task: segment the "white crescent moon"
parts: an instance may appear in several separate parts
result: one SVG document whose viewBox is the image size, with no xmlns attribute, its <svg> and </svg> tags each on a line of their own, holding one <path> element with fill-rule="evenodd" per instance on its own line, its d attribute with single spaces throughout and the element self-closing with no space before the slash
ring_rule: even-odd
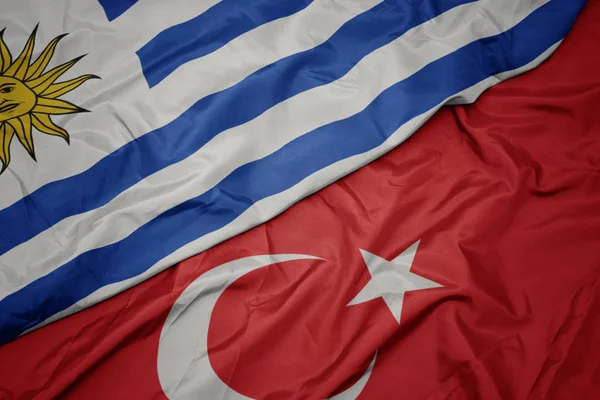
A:
<svg viewBox="0 0 600 400">
<path fill-rule="evenodd" d="M 227 400 L 253 400 L 238 393 L 221 381 L 210 364 L 207 348 L 207 341 L 209 322 L 214 307 L 218 299 L 231 283 L 246 274 L 265 266 L 286 261 L 308 259 L 322 259 L 314 256 L 293 254 L 267 255 L 246 257 L 223 264 L 202 275 L 187 287 L 172 307 L 161 332 L 157 359 L 159 380 L 164 392 L 170 400 L 188 400 L 202 395 L 202 398 Z M 370 365 L 358 382 L 346 391 L 331 398 L 337 400 L 355 400 L 366 385 L 374 366 L 376 354 Z"/>
</svg>

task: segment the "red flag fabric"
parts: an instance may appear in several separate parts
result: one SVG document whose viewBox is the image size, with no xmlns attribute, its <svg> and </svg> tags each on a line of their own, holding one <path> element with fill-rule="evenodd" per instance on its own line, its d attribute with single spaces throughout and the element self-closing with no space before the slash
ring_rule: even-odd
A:
<svg viewBox="0 0 600 400">
<path fill-rule="evenodd" d="M 443 109 L 403 145 L 373 163 L 295 205 L 279 217 L 184 262 L 131 289 L 96 306 L 32 332 L 0 348 L 0 399 L 222 399 L 233 398 L 286 399 L 358 398 L 363 399 L 600 399 L 600 190 L 600 56 L 597 49 L 600 38 L 600 2 L 588 3 L 569 35 L 549 61 L 533 71 L 493 87 L 472 105 Z"/>
</svg>

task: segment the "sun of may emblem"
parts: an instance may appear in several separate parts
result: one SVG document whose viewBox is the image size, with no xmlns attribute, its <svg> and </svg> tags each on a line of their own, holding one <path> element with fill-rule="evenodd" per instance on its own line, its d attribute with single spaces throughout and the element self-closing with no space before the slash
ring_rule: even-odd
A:
<svg viewBox="0 0 600 400">
<path fill-rule="evenodd" d="M 44 134 L 62 137 L 69 143 L 69 135 L 67 131 L 54 123 L 49 116 L 75 113 L 87 111 L 69 102 L 59 99 L 59 97 L 77 88 L 87 80 L 98 77 L 94 75 L 85 75 L 69 80 L 61 82 L 56 82 L 61 76 L 80 60 L 82 56 L 44 72 L 51 60 L 58 43 L 65 35 L 61 35 L 52 40 L 32 63 L 37 26 L 26 43 L 20 55 L 14 59 L 3 39 L 4 29 L 0 33 L 0 160 L 2 165 L 0 174 L 5 171 L 11 160 L 10 147 L 14 135 L 35 161 L 34 143 L 32 133 L 32 127 Z"/>
</svg>

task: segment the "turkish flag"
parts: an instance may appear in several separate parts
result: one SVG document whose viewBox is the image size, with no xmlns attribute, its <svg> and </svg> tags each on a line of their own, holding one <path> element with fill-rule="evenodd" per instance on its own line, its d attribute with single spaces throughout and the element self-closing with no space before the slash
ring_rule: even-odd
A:
<svg viewBox="0 0 600 400">
<path fill-rule="evenodd" d="M 206 251 L 105 302 L 47 326 L 0 347 L 0 399 L 321 399 L 331 397 L 342 399 L 600 399 L 600 127 L 600 24 L 600 2 L 589 2 L 562 45 L 546 63 L 528 73 L 493 87 L 472 105 L 444 108 L 408 141 L 380 159 L 293 206 L 277 218 Z"/>
</svg>

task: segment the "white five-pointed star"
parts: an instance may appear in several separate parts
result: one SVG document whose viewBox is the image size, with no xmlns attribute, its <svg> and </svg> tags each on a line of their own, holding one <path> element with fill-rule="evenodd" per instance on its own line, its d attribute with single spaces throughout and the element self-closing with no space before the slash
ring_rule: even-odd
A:
<svg viewBox="0 0 600 400">
<path fill-rule="evenodd" d="M 378 256 L 364 250 L 360 250 L 371 276 L 371 280 L 367 284 L 348 305 L 349 306 L 366 302 L 381 296 L 399 325 L 401 317 L 404 296 L 407 291 L 443 287 L 440 284 L 410 272 L 411 267 L 418 247 L 419 241 L 415 243 L 390 262 Z"/>
</svg>

